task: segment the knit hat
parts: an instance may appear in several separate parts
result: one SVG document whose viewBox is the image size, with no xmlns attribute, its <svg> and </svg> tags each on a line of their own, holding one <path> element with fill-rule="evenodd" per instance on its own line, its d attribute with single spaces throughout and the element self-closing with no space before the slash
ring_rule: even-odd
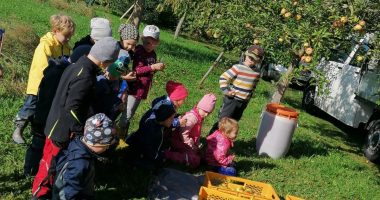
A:
<svg viewBox="0 0 380 200">
<path fill-rule="evenodd" d="M 121 24 L 119 27 L 118 31 L 122 40 L 127 40 L 131 39 L 136 40 L 138 39 L 138 35 L 137 28 L 132 24 Z"/>
<path fill-rule="evenodd" d="M 77 62 L 78 59 L 84 55 L 88 55 L 92 47 L 91 45 L 81 45 L 76 48 L 75 48 L 73 52 L 70 56 L 70 62 L 73 63 Z"/>
<path fill-rule="evenodd" d="M 165 99 L 158 101 L 153 107 L 152 109 L 157 121 L 160 122 L 164 121 L 170 117 L 174 114 L 176 113 L 175 109 L 173 105 L 169 100 Z"/>
<path fill-rule="evenodd" d="M 211 113 L 213 110 L 215 106 L 216 100 L 216 96 L 214 94 L 210 93 L 205 95 L 204 95 L 202 99 L 201 99 L 197 105 L 198 108 L 203 110 L 204 111 L 208 113 Z"/>
<path fill-rule="evenodd" d="M 128 70 L 128 65 L 130 61 L 130 58 L 126 56 L 121 56 L 123 57 L 119 57 L 114 63 L 109 66 L 108 65 L 107 71 L 113 76 L 117 78 L 119 78 L 122 74 L 127 72 L 129 69 Z"/>
<path fill-rule="evenodd" d="M 108 20 L 104 18 L 100 18 L 96 17 L 98 18 L 92 18 L 90 27 L 91 29 L 91 35 L 90 33 L 91 38 L 95 40 L 99 40 L 104 37 L 111 37 L 112 35 L 112 29 L 111 29 L 109 20 Z"/>
<path fill-rule="evenodd" d="M 98 60 L 102 62 L 109 61 L 114 62 L 118 57 L 119 52 L 120 50 L 120 46 L 118 42 L 111 37 L 105 37 L 96 42 L 91 49 L 89 54 L 96 58 Z"/>
<path fill-rule="evenodd" d="M 112 132 L 113 124 L 112 120 L 107 117 L 104 113 L 99 113 L 91 117 L 86 121 L 84 129 L 84 135 L 83 139 L 88 145 L 95 146 L 106 146 L 110 145 L 114 138 L 114 134 Z"/>
<path fill-rule="evenodd" d="M 249 47 L 245 53 L 245 57 L 246 56 L 252 57 L 255 61 L 262 61 L 264 58 L 264 52 L 263 48 L 257 45 L 251 45 L 253 46 Z"/>
<path fill-rule="evenodd" d="M 187 90 L 182 83 L 176 82 L 170 80 L 170 81 L 167 82 L 166 87 L 166 91 L 168 95 L 171 100 L 180 100 L 184 99 L 188 96 L 188 92 Z"/>
<path fill-rule="evenodd" d="M 157 26 L 153 25 L 148 25 L 144 28 L 143 33 L 143 37 L 151 37 L 157 40 L 159 40 L 160 32 L 159 28 Z"/>
</svg>

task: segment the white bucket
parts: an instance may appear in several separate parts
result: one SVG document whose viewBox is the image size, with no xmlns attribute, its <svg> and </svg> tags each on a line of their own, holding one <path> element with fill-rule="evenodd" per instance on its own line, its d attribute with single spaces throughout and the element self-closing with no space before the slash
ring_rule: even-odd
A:
<svg viewBox="0 0 380 200">
<path fill-rule="evenodd" d="M 288 152 L 291 142 L 293 134 L 297 125 L 298 117 L 298 113 L 293 109 L 277 104 L 267 104 L 267 109 L 262 115 L 260 126 L 257 136 L 256 141 L 256 149 L 259 155 L 263 155 L 268 156 L 274 159 L 277 159 L 284 156 Z"/>
</svg>

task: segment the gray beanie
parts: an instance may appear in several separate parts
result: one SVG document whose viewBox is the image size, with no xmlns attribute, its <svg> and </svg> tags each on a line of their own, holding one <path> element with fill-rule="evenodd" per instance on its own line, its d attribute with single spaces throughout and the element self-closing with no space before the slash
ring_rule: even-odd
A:
<svg viewBox="0 0 380 200">
<path fill-rule="evenodd" d="M 122 39 L 123 40 L 127 40 L 131 39 L 136 40 L 138 39 L 138 35 L 137 28 L 132 24 L 121 24 L 118 29 L 120 36 Z"/>
<path fill-rule="evenodd" d="M 108 61 L 111 62 L 115 62 L 118 57 L 119 52 L 120 50 L 120 46 L 118 42 L 114 39 L 111 37 L 104 37 L 95 43 L 94 45 L 91 49 L 89 54 L 96 58 L 98 60 L 102 62 Z"/>
<path fill-rule="evenodd" d="M 104 18 L 92 18 L 90 27 L 91 29 L 91 33 L 90 35 L 92 39 L 97 40 L 98 40 L 104 37 L 111 37 L 112 35 L 112 29 L 111 29 L 109 20 L 108 20 Z"/>
</svg>

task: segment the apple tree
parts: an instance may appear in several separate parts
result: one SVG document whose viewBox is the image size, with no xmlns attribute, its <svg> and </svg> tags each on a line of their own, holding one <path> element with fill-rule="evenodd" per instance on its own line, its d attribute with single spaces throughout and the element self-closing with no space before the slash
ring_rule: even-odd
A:
<svg viewBox="0 0 380 200">
<path fill-rule="evenodd" d="M 277 90 L 272 97 L 272 102 L 280 102 L 288 86 L 290 79 L 306 68 L 319 73 L 315 68 L 322 57 L 329 59 L 333 52 L 333 48 L 351 47 L 353 41 L 358 41 L 365 33 L 378 31 L 380 27 L 380 2 L 367 0 L 326 0 L 312 1 L 300 0 L 270 1 L 258 0 L 252 1 L 233 0 L 229 1 L 205 1 L 197 4 L 197 8 L 188 12 L 186 24 L 187 29 L 194 35 L 204 35 L 223 47 L 226 51 L 237 50 L 243 50 L 251 44 L 258 44 L 264 47 L 267 61 L 285 65 L 289 68 L 286 73 L 277 84 Z M 318 84 L 327 81 L 322 78 Z M 378 44 L 373 51 L 378 52 Z"/>
</svg>

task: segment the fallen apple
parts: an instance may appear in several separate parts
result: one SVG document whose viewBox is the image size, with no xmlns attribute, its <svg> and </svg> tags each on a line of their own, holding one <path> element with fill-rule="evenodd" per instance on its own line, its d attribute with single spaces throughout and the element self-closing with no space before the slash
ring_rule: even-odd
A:
<svg viewBox="0 0 380 200">
<path fill-rule="evenodd" d="M 358 31 L 362 30 L 363 27 L 359 24 L 355 25 L 355 27 L 354 25 L 353 30 Z"/>
<path fill-rule="evenodd" d="M 286 12 L 284 15 L 285 18 L 289 18 L 293 15 L 289 12 Z"/>
<path fill-rule="evenodd" d="M 357 23 L 362 26 L 362 27 L 366 25 L 366 22 L 363 20 L 361 20 Z"/>
<path fill-rule="evenodd" d="M 280 12 L 281 15 L 283 15 L 288 12 L 287 11 L 285 8 L 282 8 Z"/>
<path fill-rule="evenodd" d="M 313 52 L 313 48 L 309 47 L 305 49 L 305 53 L 308 55 L 311 55 Z"/>
<path fill-rule="evenodd" d="M 302 16 L 299 14 L 297 14 L 295 18 L 297 21 L 301 20 Z"/>
<path fill-rule="evenodd" d="M 348 17 L 347 16 L 343 16 L 340 18 L 340 22 L 342 22 L 344 24 L 348 22 Z"/>
</svg>

